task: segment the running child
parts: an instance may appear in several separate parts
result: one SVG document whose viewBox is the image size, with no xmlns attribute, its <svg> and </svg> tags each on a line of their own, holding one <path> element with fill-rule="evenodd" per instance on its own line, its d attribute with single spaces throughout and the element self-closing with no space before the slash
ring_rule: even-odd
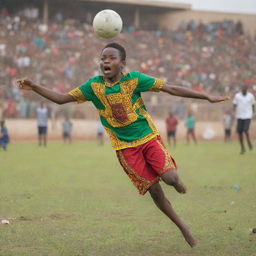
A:
<svg viewBox="0 0 256 256">
<path fill-rule="evenodd" d="M 72 131 L 72 127 L 73 125 L 68 116 L 69 115 L 67 115 L 64 120 L 62 124 L 63 136 L 63 140 L 65 144 L 67 143 L 71 144 L 72 140 L 72 136 L 71 135 Z"/>
<path fill-rule="evenodd" d="M 110 43 L 103 48 L 100 57 L 100 67 L 103 75 L 93 77 L 89 79 L 80 86 L 67 93 L 60 93 L 36 84 L 30 80 L 26 79 L 20 79 L 16 81 L 21 89 L 30 90 L 58 104 L 62 104 L 75 101 L 79 103 L 87 101 L 91 101 L 97 109 L 103 126 L 110 137 L 112 146 L 116 153 L 120 163 L 126 173 L 138 190 L 140 194 L 144 195 L 148 190 L 157 207 L 171 220 L 175 223 L 180 230 L 188 244 L 193 248 L 196 244 L 196 240 L 193 236 L 188 227 L 175 212 L 171 204 L 165 196 L 159 181 L 162 180 L 167 184 L 172 186 L 180 193 L 186 193 L 186 188 L 179 177 L 177 171 L 176 163 L 170 154 L 166 149 L 160 137 L 159 131 L 157 129 L 148 113 L 141 97 L 141 93 L 146 91 L 157 92 L 162 91 L 169 94 L 183 97 L 203 99 L 212 102 L 219 102 L 227 100 L 229 97 L 215 96 L 211 96 L 206 94 L 193 91 L 179 86 L 170 85 L 159 79 L 148 76 L 139 72 L 134 72 L 124 73 L 124 69 L 126 62 L 126 51 L 122 46 L 116 43 Z"/>
<path fill-rule="evenodd" d="M 190 140 L 190 136 L 196 145 L 197 143 L 197 141 L 195 133 L 195 124 L 196 120 L 192 113 L 190 112 L 192 111 L 189 111 L 187 117 L 185 121 L 185 125 L 187 129 L 186 138 L 187 144 L 189 144 Z"/>
<path fill-rule="evenodd" d="M 5 122 L 6 121 L 2 120 L 0 122 L 0 145 L 3 149 L 5 151 L 7 150 L 7 146 L 10 141 L 9 136 L 8 130 L 5 124 Z"/>
</svg>

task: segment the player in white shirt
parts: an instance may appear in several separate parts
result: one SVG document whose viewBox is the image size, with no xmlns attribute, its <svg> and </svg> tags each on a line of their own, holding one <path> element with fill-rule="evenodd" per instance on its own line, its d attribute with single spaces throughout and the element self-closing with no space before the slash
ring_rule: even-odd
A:
<svg viewBox="0 0 256 256">
<path fill-rule="evenodd" d="M 241 154 L 245 154 L 245 149 L 243 137 L 243 132 L 246 136 L 246 137 L 249 149 L 252 150 L 253 146 L 250 139 L 249 132 L 250 123 L 252 118 L 255 111 L 255 98 L 253 94 L 247 91 L 248 87 L 247 86 L 243 86 L 241 90 L 241 92 L 236 93 L 233 100 L 234 108 L 236 112 L 237 126 L 237 131 L 241 148 Z"/>
<path fill-rule="evenodd" d="M 41 103 L 40 107 L 38 107 L 36 111 L 37 117 L 38 135 L 38 140 L 39 146 L 43 146 L 42 145 L 46 146 L 47 144 L 47 135 L 48 117 L 48 110 L 44 105 L 44 103 Z"/>
</svg>

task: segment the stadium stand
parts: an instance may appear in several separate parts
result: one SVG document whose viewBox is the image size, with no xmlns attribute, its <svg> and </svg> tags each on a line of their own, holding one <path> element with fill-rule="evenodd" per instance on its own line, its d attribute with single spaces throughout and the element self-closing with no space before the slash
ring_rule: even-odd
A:
<svg viewBox="0 0 256 256">
<path fill-rule="evenodd" d="M 216 93 L 234 93 L 240 84 L 256 85 L 256 43 L 252 35 L 245 33 L 241 22 L 227 20 L 205 23 L 192 20 L 188 22 L 181 22 L 177 28 L 168 30 L 156 28 L 150 30 L 136 28 L 132 25 L 124 27 L 124 31 L 116 41 L 124 45 L 128 52 L 128 61 L 127 70 L 138 70 L 153 76 L 160 77 L 170 82 L 198 90 L 204 90 Z M 43 23 L 36 8 L 25 8 L 16 13 L 2 7 L 0 18 L 0 55 L 1 59 L 0 80 L 0 97 L 4 100 L 3 109 L 5 117 L 34 117 L 36 105 L 35 97 L 31 98 L 31 94 L 21 92 L 13 85 L 16 78 L 26 76 L 40 83 L 60 91 L 66 92 L 77 86 L 91 76 L 98 74 L 98 57 L 100 49 L 105 45 L 106 41 L 96 38 L 93 34 L 91 23 L 73 18 L 66 18 L 63 13 L 58 12 L 51 16 L 47 24 Z M 73 115 L 84 118 L 84 113 L 77 112 Z M 146 101 L 150 102 L 151 98 L 146 97 Z"/>
</svg>

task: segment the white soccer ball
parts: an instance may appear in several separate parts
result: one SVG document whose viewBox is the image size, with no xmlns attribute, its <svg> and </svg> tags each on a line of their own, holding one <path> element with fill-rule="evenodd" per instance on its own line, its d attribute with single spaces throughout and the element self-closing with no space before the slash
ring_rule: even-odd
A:
<svg viewBox="0 0 256 256">
<path fill-rule="evenodd" d="M 95 17 L 94 16 L 93 25 L 94 31 L 99 37 L 106 38 L 111 38 L 115 37 L 121 32 L 123 23 L 121 18 L 119 14 L 118 13 L 114 11 L 109 9 L 105 9 L 97 13 Z"/>
<path fill-rule="evenodd" d="M 214 139 L 214 138 L 216 134 L 214 130 L 210 127 L 208 127 L 204 130 L 203 134 L 203 138 L 207 140 L 211 140 Z"/>
</svg>

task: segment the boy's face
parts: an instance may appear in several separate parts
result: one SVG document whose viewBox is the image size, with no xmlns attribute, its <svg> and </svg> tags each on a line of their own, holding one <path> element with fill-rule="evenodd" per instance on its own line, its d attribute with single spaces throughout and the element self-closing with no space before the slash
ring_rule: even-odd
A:
<svg viewBox="0 0 256 256">
<path fill-rule="evenodd" d="M 120 54 L 118 50 L 114 48 L 104 48 L 102 52 L 100 58 L 100 67 L 103 74 L 105 78 L 112 78 L 119 75 L 121 73 L 125 63 L 121 59 Z"/>
</svg>

